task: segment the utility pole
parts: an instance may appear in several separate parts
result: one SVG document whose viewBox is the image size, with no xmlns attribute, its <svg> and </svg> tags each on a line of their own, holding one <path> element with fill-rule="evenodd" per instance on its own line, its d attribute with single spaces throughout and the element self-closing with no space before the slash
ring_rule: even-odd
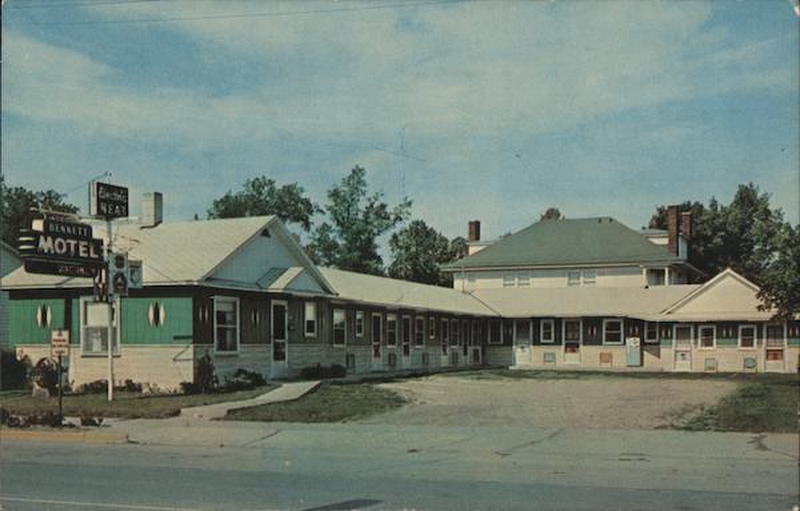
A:
<svg viewBox="0 0 800 511">
<path fill-rule="evenodd" d="M 113 286 L 111 282 L 111 269 L 113 253 L 113 244 L 112 221 L 109 217 L 106 222 L 108 239 L 107 254 L 105 265 L 105 279 L 106 293 L 108 305 L 107 310 L 107 349 L 108 371 L 107 390 L 109 402 L 113 401 L 113 347 L 114 331 L 113 327 L 115 294 Z"/>
</svg>

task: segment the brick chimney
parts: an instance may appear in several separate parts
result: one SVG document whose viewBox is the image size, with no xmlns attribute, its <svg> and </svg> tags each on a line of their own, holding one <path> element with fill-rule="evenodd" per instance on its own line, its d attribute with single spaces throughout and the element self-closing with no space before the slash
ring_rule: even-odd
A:
<svg viewBox="0 0 800 511">
<path fill-rule="evenodd" d="M 478 220 L 468 221 L 468 232 L 467 241 L 470 242 L 476 241 L 480 241 L 480 235 L 481 237 L 480 228 L 480 221 Z"/>
<path fill-rule="evenodd" d="M 681 213 L 681 227 L 680 231 L 687 239 L 691 239 L 693 232 L 693 222 L 692 213 L 689 211 Z"/>
<path fill-rule="evenodd" d="M 679 214 L 677 205 L 672 205 L 667 207 L 667 224 L 668 242 L 667 247 L 669 252 L 677 257 L 679 248 L 678 239 L 678 232 L 679 227 L 678 222 L 678 218 Z"/>
</svg>

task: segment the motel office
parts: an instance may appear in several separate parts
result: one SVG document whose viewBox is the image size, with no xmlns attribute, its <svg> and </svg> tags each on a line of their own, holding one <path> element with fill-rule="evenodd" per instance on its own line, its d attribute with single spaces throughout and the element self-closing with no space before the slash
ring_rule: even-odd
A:
<svg viewBox="0 0 800 511">
<path fill-rule="evenodd" d="M 494 365 L 525 367 L 635 369 L 665 371 L 758 371 L 796 372 L 800 347 L 800 325 L 797 321 L 773 322 L 769 312 L 758 311 L 757 288 L 730 269 L 698 285 L 687 282 L 704 278 L 689 263 L 690 221 L 671 210 L 669 231 L 637 232 L 609 218 L 542 221 L 495 243 L 480 241 L 479 224 L 470 222 L 470 254 L 446 268 L 455 275 L 453 290 L 315 266 L 277 218 L 267 217 L 161 223 L 161 201 L 147 201 L 143 221 L 119 225 L 114 245 L 143 261 L 144 287 L 123 298 L 114 325 L 115 380 L 153 383 L 169 388 L 193 379 L 197 358 L 211 355 L 221 379 L 242 367 L 275 378 L 295 376 L 306 366 L 340 364 L 350 373 L 389 372 Z M 106 305 L 93 303 L 90 280 L 28 273 L 20 268 L 3 278 L 2 287 L 9 291 L 9 341 L 20 356 L 27 355 L 34 362 L 49 354 L 50 331 L 63 328 L 70 332 L 69 376 L 76 383 L 107 378 Z"/>
</svg>

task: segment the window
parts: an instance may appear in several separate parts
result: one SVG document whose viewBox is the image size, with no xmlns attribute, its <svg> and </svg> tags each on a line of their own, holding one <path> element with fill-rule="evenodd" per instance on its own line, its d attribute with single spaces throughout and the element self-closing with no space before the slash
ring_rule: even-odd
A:
<svg viewBox="0 0 800 511">
<path fill-rule="evenodd" d="M 404 345 L 410 344 L 412 335 L 412 322 L 410 316 L 402 316 L 402 341 Z"/>
<path fill-rule="evenodd" d="M 414 334 L 415 342 L 415 346 L 420 347 L 424 346 L 424 334 L 425 320 L 422 316 L 417 316 L 415 322 L 415 329 Z"/>
<path fill-rule="evenodd" d="M 708 349 L 709 348 L 715 348 L 715 340 L 716 334 L 714 326 L 700 326 L 699 331 L 699 347 Z"/>
<path fill-rule="evenodd" d="M 645 342 L 652 343 L 658 343 L 658 324 L 654 322 L 647 322 L 646 325 Z"/>
<path fill-rule="evenodd" d="M 515 278 L 515 274 L 511 273 L 504 273 L 503 276 L 503 287 L 514 287 L 516 284 Z"/>
<path fill-rule="evenodd" d="M 756 348 L 755 339 L 756 336 L 755 331 L 755 326 L 751 325 L 743 325 L 739 327 L 739 337 L 738 342 L 739 348 Z"/>
<path fill-rule="evenodd" d="M 564 336 L 564 342 L 581 342 L 581 320 L 563 320 Z"/>
<path fill-rule="evenodd" d="M 514 327 L 513 320 L 506 319 L 502 321 L 502 339 L 504 343 L 511 343 L 513 339 Z"/>
<path fill-rule="evenodd" d="M 459 324 L 458 320 L 454 319 L 451 320 L 450 341 L 450 345 L 457 345 L 458 343 Z"/>
<path fill-rule="evenodd" d="M 387 346 L 394 347 L 397 343 L 397 318 L 396 314 L 387 314 Z"/>
<path fill-rule="evenodd" d="M 603 323 L 603 344 L 622 344 L 622 321 L 615 319 L 605 319 Z"/>
<path fill-rule="evenodd" d="M 355 328 L 357 338 L 358 337 L 363 337 L 365 324 L 364 311 L 356 311 Z"/>
<path fill-rule="evenodd" d="M 341 346 L 345 345 L 346 339 L 346 315 L 344 309 L 333 309 L 333 344 L 336 346 Z"/>
<path fill-rule="evenodd" d="M 783 327 L 780 325 L 766 325 L 766 336 L 765 340 L 767 348 L 783 348 L 784 344 L 783 333 Z"/>
<path fill-rule="evenodd" d="M 517 273 L 517 286 L 522 287 L 529 287 L 530 285 L 530 276 L 528 272 L 521 272 Z"/>
<path fill-rule="evenodd" d="M 434 316 L 430 316 L 428 321 L 429 325 L 429 338 L 431 339 L 435 339 L 436 337 L 436 319 Z"/>
<path fill-rule="evenodd" d="M 540 339 L 542 343 L 554 343 L 554 320 L 542 320 L 541 323 L 541 339 Z"/>
<path fill-rule="evenodd" d="M 315 302 L 305 302 L 305 312 L 304 331 L 306 337 L 316 337 L 317 329 L 317 306 Z"/>
<path fill-rule="evenodd" d="M 501 320 L 497 319 L 493 319 L 489 321 L 489 344 L 502 344 L 502 325 Z"/>
<path fill-rule="evenodd" d="M 567 271 L 567 284 L 570 286 L 575 286 L 580 285 L 581 273 L 580 271 Z"/>
<path fill-rule="evenodd" d="M 81 302 L 83 306 L 82 317 L 82 354 L 86 356 L 97 355 L 107 355 L 108 345 L 108 304 L 85 300 Z M 117 339 L 116 325 L 113 326 L 111 334 L 114 353 L 119 354 L 119 347 Z"/>
<path fill-rule="evenodd" d="M 593 270 L 583 270 L 583 284 L 586 285 L 594 285 L 596 282 L 596 270 L 591 269 Z"/>
<path fill-rule="evenodd" d="M 238 351 L 239 337 L 239 303 L 238 298 L 228 297 L 214 297 L 214 312 L 215 350 L 218 352 L 234 352 Z"/>
<path fill-rule="evenodd" d="M 657 286 L 664 285 L 666 281 L 666 270 L 663 268 L 659 268 L 655 269 L 651 268 L 647 270 L 647 285 L 652 286 Z"/>
</svg>

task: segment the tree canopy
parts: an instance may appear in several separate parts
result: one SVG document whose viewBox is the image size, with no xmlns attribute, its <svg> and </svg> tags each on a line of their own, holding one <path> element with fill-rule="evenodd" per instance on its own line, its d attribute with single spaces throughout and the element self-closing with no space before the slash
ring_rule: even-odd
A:
<svg viewBox="0 0 800 511">
<path fill-rule="evenodd" d="M 2 240 L 12 246 L 16 247 L 20 229 L 27 229 L 31 228 L 31 222 L 35 215 L 32 209 L 43 209 L 68 213 L 76 213 L 80 208 L 63 200 L 65 195 L 52 190 L 40 191 L 32 191 L 22 187 L 7 187 L 3 178 L 0 175 L 0 227 Z"/>
<path fill-rule="evenodd" d="M 450 241 L 442 234 L 426 224 L 423 220 L 414 220 L 407 227 L 391 235 L 389 244 L 392 255 L 392 262 L 388 269 L 389 277 L 436 285 L 448 286 L 452 285 L 452 279 L 440 271 L 441 265 L 462 256 L 459 238 Z"/>
<path fill-rule="evenodd" d="M 564 218 L 560 210 L 556 207 L 549 207 L 545 212 L 540 215 L 540 220 L 558 220 Z"/>
<path fill-rule="evenodd" d="M 304 231 L 310 231 L 314 214 L 322 210 L 306 196 L 304 188 L 296 183 L 287 184 L 279 187 L 274 180 L 262 176 L 246 180 L 242 190 L 235 193 L 229 191 L 223 196 L 213 201 L 212 206 L 207 212 L 208 219 L 271 215 L 275 215 L 288 224 L 299 224 Z"/>
<path fill-rule="evenodd" d="M 797 244 L 792 245 L 792 241 L 797 239 L 797 228 L 784 221 L 782 210 L 770 208 L 768 193 L 761 193 L 756 185 L 750 183 L 746 185 L 740 185 L 730 205 L 720 204 L 715 198 L 711 198 L 707 206 L 699 202 L 688 201 L 678 206 L 680 211 L 692 211 L 694 224 L 690 247 L 690 261 L 701 270 L 712 276 L 729 267 L 762 287 L 762 298 L 767 306 L 775 306 L 779 315 L 786 315 L 800 310 L 800 303 L 797 299 L 797 284 Z M 667 225 L 667 206 L 660 206 L 650 220 L 649 227 L 665 229 Z"/>
<path fill-rule="evenodd" d="M 328 191 L 325 209 L 328 219 L 319 224 L 312 234 L 311 242 L 307 248 L 317 263 L 342 269 L 373 274 L 383 274 L 383 260 L 379 253 L 377 241 L 379 237 L 389 232 L 404 220 L 409 214 L 411 201 L 405 197 L 400 203 L 392 207 L 385 203 L 383 193 L 377 192 L 369 195 L 366 177 L 366 171 L 363 167 L 355 166 L 346 177 Z"/>
</svg>

